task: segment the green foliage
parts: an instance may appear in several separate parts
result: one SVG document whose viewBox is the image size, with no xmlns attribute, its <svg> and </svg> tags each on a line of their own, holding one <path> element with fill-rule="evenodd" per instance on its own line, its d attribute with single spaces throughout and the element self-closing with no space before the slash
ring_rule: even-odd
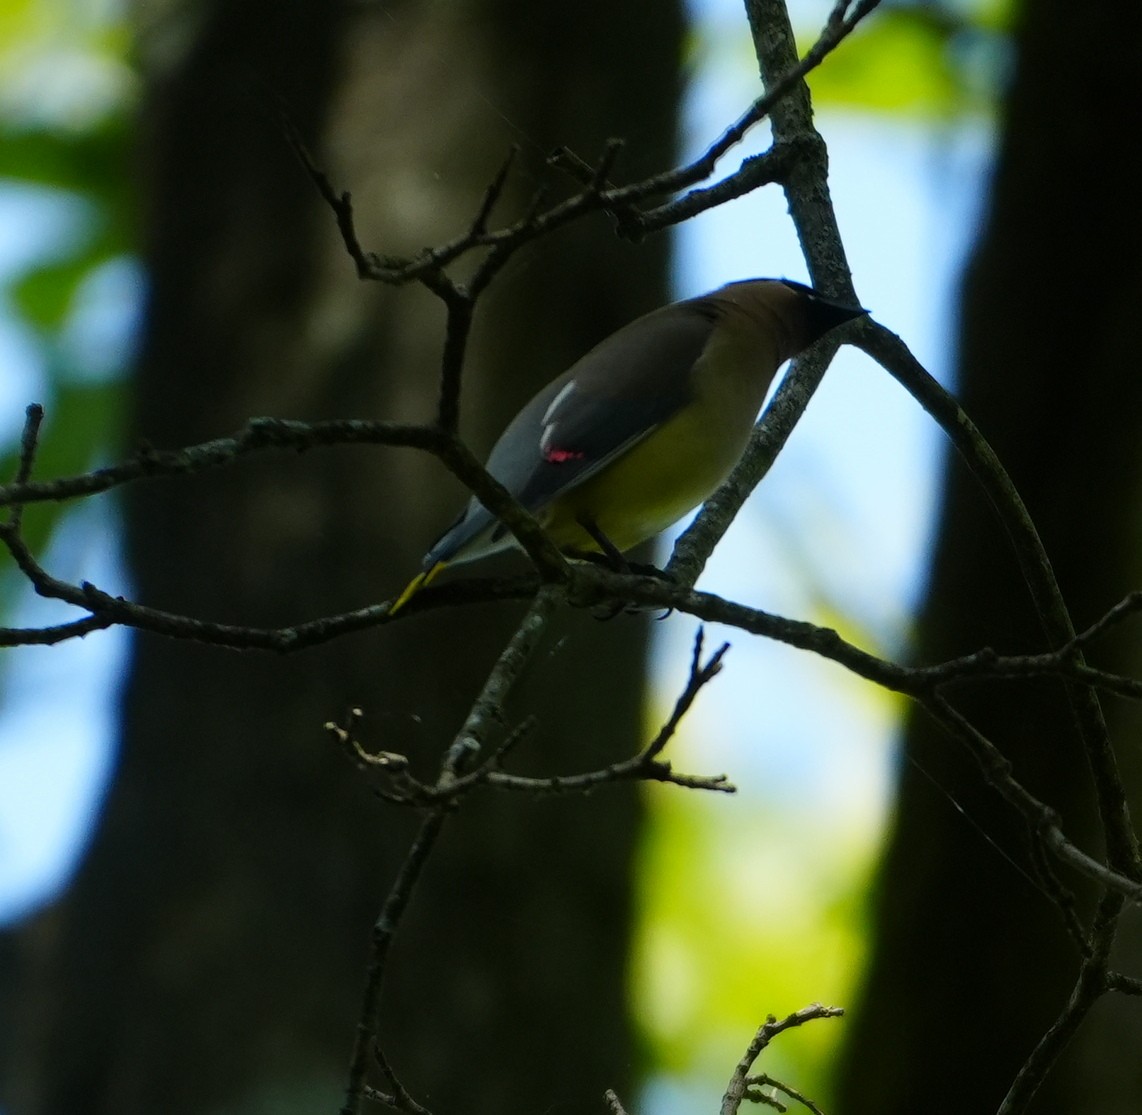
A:
<svg viewBox="0 0 1142 1115">
<path fill-rule="evenodd" d="M 64 326 L 75 301 L 76 291 L 91 271 L 94 262 L 85 254 L 70 254 L 62 260 L 54 261 L 26 269 L 11 282 L 8 289 L 8 296 L 12 307 L 25 323 L 41 334 L 57 334 Z"/>
<path fill-rule="evenodd" d="M 668 752 L 675 769 L 708 773 L 723 769 L 711 753 L 736 755 L 727 773 L 740 789 L 733 798 L 648 790 L 650 819 L 639 872 L 639 929 L 634 950 L 633 995 L 659 1070 L 703 1095 L 717 1096 L 756 1029 L 769 1013 L 781 1017 L 813 1002 L 852 1007 L 866 952 L 866 895 L 883 834 L 887 788 L 876 773 L 886 770 L 885 754 L 901 716 L 904 700 L 855 679 L 833 679 L 830 699 L 844 738 L 814 741 L 810 727 L 802 740 L 773 739 L 768 729 L 718 702 L 716 691 L 692 708 Z M 829 1110 L 830 1069 L 847 1025 L 843 1019 L 815 1024 L 782 1036 L 765 1055 L 760 1069 L 801 1089 Z M 812 609 L 811 619 L 875 649 L 878 636 L 837 611 Z M 810 693 L 812 666 L 803 675 L 789 675 L 789 700 L 798 701 L 798 684 Z"/>
<path fill-rule="evenodd" d="M 35 232 L 27 259 L 0 261 L 0 312 L 28 344 L 40 382 L 33 400 L 44 404 L 46 416 L 37 459 L 37 476 L 51 476 L 82 471 L 120 442 L 124 391 L 119 379 L 125 368 L 107 368 L 85 347 L 80 323 L 90 282 L 109 262 L 129 256 L 134 245 L 133 200 L 126 171 L 133 80 L 126 62 L 128 39 L 125 21 L 106 7 L 73 0 L 22 0 L 6 4 L 0 12 L 0 191 L 6 192 L 9 208 L 24 209 Z M 30 510 L 25 519 L 25 536 L 38 554 L 47 545 L 65 510 L 55 506 Z M 0 446 L 4 477 L 14 474 L 18 443 Z M 9 607 L 17 579 L 9 569 L 0 588 L 0 607 Z M 18 439 L 19 424 L 7 415 L 6 436 Z"/>
<path fill-rule="evenodd" d="M 825 846 L 792 815 L 771 801 L 699 802 L 693 794 L 658 795 L 642 872 L 643 930 L 636 954 L 636 992 L 661 1069 L 675 1077 L 704 1079 L 711 1094 L 716 1095 L 756 1029 L 769 1013 L 783 1015 L 817 1000 L 833 1004 L 850 1002 L 864 947 L 859 927 L 862 896 L 851 880 L 862 878 L 872 849 L 867 834 L 837 831 Z M 827 1066 L 842 1035 L 841 1024 L 812 1026 L 783 1038 L 766 1055 L 763 1069 L 826 1102 Z"/>
<path fill-rule="evenodd" d="M 37 471 L 43 476 L 62 476 L 84 471 L 92 466 L 94 452 L 103 443 L 118 442 L 121 429 L 126 385 L 119 381 L 48 381 L 42 400 L 47 417 L 41 435 L 40 448 L 37 458 Z M 41 554 L 58 522 L 61 512 L 55 505 L 43 504 L 29 509 L 24 518 L 24 537 L 34 551 Z M 6 447 L 0 462 L 1 475 L 10 476 L 16 471 L 18 444 Z M 0 586 L 0 592 L 12 586 Z M 9 603 L 6 595 L 1 603 Z"/>
<path fill-rule="evenodd" d="M 755 1031 L 769 1012 L 781 1016 L 814 1001 L 851 1006 L 866 947 L 863 932 L 865 890 L 880 835 L 878 820 L 831 817 L 811 802 L 780 803 L 745 784 L 738 798 L 709 800 L 694 794 L 655 794 L 640 874 L 641 930 L 635 948 L 633 992 L 659 1069 L 676 1079 L 700 1082 L 702 1091 L 715 1097 Z M 812 1026 L 785 1036 L 767 1053 L 762 1068 L 828 1105 L 829 1067 L 843 1034 L 844 1021 Z"/>
<path fill-rule="evenodd" d="M 0 115 L 0 127 L 3 131 L 4 142 L 0 149 L 0 177 L 32 185 L 68 190 L 96 201 L 106 209 L 105 216 L 121 217 L 129 196 L 125 187 L 125 160 L 128 122 L 122 115 L 98 121 L 78 133 L 74 128 L 31 127 L 24 121 Z"/>
<path fill-rule="evenodd" d="M 919 18 L 914 11 L 887 11 L 862 34 L 859 49 L 839 52 L 814 74 L 811 81 L 815 102 L 819 104 L 838 104 L 866 110 L 932 115 L 948 115 L 964 108 L 965 96 L 950 54 L 948 38 L 943 29 L 929 19 Z"/>
<path fill-rule="evenodd" d="M 810 75 L 809 81 L 817 107 L 849 108 L 863 111 L 942 119 L 970 113 L 991 112 L 997 90 L 1004 78 L 1005 38 L 1012 9 L 1008 0 L 981 0 L 970 5 L 920 4 L 880 9 L 875 19 L 867 21 L 848 44 Z M 800 44 L 802 51 L 810 46 L 818 31 L 806 29 Z"/>
</svg>

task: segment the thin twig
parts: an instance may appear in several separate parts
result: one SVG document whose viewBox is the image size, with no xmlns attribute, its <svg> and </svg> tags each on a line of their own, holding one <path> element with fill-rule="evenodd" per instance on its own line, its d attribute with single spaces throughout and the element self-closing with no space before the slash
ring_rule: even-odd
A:
<svg viewBox="0 0 1142 1115">
<path fill-rule="evenodd" d="M 469 235 L 475 237 L 487 232 L 487 223 L 494 207 L 501 196 L 511 168 L 519 154 L 520 146 L 514 143 L 496 175 L 486 189 L 480 206 L 469 228 Z"/>
<path fill-rule="evenodd" d="M 1066 1005 L 1045 1033 L 1018 1072 L 998 1110 L 996 1115 L 1020 1115 L 1027 1110 L 1049 1072 L 1089 1011 L 1108 988 L 1107 965 L 1123 903 L 1122 895 L 1107 891 L 1100 901 L 1091 937 L 1088 955 L 1082 961 L 1079 974 Z"/>
<path fill-rule="evenodd" d="M 541 588 L 494 666 L 453 743 L 451 752 L 465 759 L 452 765 L 450 778 L 441 780 L 437 789 L 447 789 L 457 780 L 461 766 L 468 767 L 487 744 L 491 733 L 500 723 L 506 701 L 534 653 L 558 603 L 558 595 L 554 586 L 546 585 Z"/>
<path fill-rule="evenodd" d="M 127 462 L 71 477 L 39 482 L 26 481 L 0 486 L 0 507 L 72 499 L 101 492 L 144 478 L 165 475 L 194 474 L 222 467 L 250 453 L 287 449 L 298 451 L 342 445 L 366 444 L 416 447 L 435 455 L 508 529 L 547 579 L 558 580 L 566 577 L 566 561 L 532 517 L 502 485 L 488 474 L 485 468 L 459 439 L 439 428 L 364 420 L 328 420 L 311 423 L 273 418 L 253 418 L 237 434 L 174 450 L 143 449 Z M 229 644 L 224 625 L 177 624 L 170 615 L 137 607 L 131 610 L 117 608 L 114 598 L 100 599 L 101 604 L 116 611 L 116 621 L 163 630 L 180 627 L 184 637 Z M 53 581 L 44 574 L 45 593 L 85 608 L 84 591 L 72 591 L 62 582 Z M 274 645 L 266 649 L 292 649 Z M 409 611 L 417 608 L 415 599 Z"/>
<path fill-rule="evenodd" d="M 800 139 L 774 141 L 769 151 L 745 158 L 737 170 L 711 186 L 695 187 L 681 196 L 650 209 L 639 211 L 634 219 L 629 218 L 620 226 L 623 236 L 636 241 L 649 234 L 675 225 L 771 183 L 784 182 L 796 162 L 804 157 L 810 146 Z"/>
<path fill-rule="evenodd" d="M 998 748 L 940 694 L 935 692 L 922 702 L 925 709 L 954 738 L 960 741 L 976 761 L 988 782 L 1012 805 L 1018 810 L 1045 846 L 1064 862 L 1118 894 L 1142 903 L 1142 883 L 1088 856 L 1066 839 L 1059 825 L 1057 815 L 1012 776 L 1010 763 Z"/>
<path fill-rule="evenodd" d="M 312 160 L 294 129 L 287 127 L 287 135 L 323 199 L 332 207 L 345 245 L 361 278 L 401 285 L 443 273 L 443 269 L 471 251 L 490 248 L 500 253 L 499 266 L 513 250 L 592 212 L 609 212 L 619 220 L 619 232 L 635 240 L 645 235 L 635 205 L 651 197 L 662 197 L 696 185 L 711 175 L 722 157 L 762 120 L 874 10 L 880 0 L 862 0 L 850 9 L 849 2 L 837 6 L 819 37 L 802 60 L 795 59 L 751 106 L 693 162 L 622 187 L 601 189 L 614 157 L 610 147 L 585 190 L 542 211 L 535 207 L 520 220 L 491 232 L 479 228 L 484 203 L 462 236 L 408 258 L 379 255 L 362 250 L 353 224 L 350 194 L 337 191 Z M 720 199 L 710 196 L 701 208 L 720 204 Z"/>
<path fill-rule="evenodd" d="M 459 428 L 461 381 L 468 340 L 470 335 L 475 307 L 475 301 L 468 291 L 442 276 L 435 276 L 434 281 L 425 283 L 443 302 L 446 308 L 445 340 L 441 360 L 441 371 L 437 423 L 442 430 L 455 437 Z"/>
<path fill-rule="evenodd" d="M 143 479 L 164 476 L 196 474 L 231 465 L 251 453 L 287 450 L 298 452 L 335 446 L 378 445 L 413 447 L 438 455 L 446 450 L 452 439 L 434 427 L 358 419 L 338 419 L 309 422 L 263 417 L 249 419 L 237 433 L 173 450 L 142 449 L 125 461 L 69 477 L 0 485 L 0 506 L 71 500 L 100 493 Z"/>
<path fill-rule="evenodd" d="M 76 638 L 81 638 L 94 631 L 105 630 L 116 625 L 117 621 L 111 615 L 90 615 L 85 618 L 61 624 L 32 628 L 0 627 L 0 647 L 39 645 L 55 645 Z M 2 524 L 0 528 L 0 536 L 5 535 L 11 524 Z"/>
<path fill-rule="evenodd" d="M 350 192 L 338 192 L 333 186 L 328 177 L 317 165 L 310 154 L 299 132 L 288 115 L 283 113 L 280 119 L 287 139 L 300 161 L 322 197 L 334 212 L 343 242 L 348 253 L 355 263 L 359 277 L 365 277 L 377 264 L 376 258 L 367 254 L 360 244 L 356 233 Z"/>
<path fill-rule="evenodd" d="M 750 1070 L 762 1052 L 779 1034 L 817 1019 L 841 1017 L 844 1013 L 843 1007 L 828 1007 L 815 1003 L 791 1014 L 779 1021 L 771 1014 L 759 1028 L 732 1074 L 720 1107 L 720 1115 L 736 1115 L 749 1086 Z"/>
<path fill-rule="evenodd" d="M 345 1100 L 340 1115 L 360 1115 L 366 1084 L 366 1076 L 371 1056 L 380 1054 L 376 1047 L 380 999 L 389 951 L 412 893 L 443 826 L 447 811 L 438 808 L 426 817 L 393 882 L 372 932 L 371 946 L 358 1022 L 352 1052 Z M 404 1092 L 395 1079 L 390 1073 L 390 1081 L 398 1095 Z"/>
<path fill-rule="evenodd" d="M 854 323 L 855 342 L 892 375 L 945 431 L 987 496 L 1008 535 L 1047 638 L 1052 645 L 1074 647 L 1073 662 L 1079 666 L 1084 665 L 1071 618 L 1040 536 L 1015 486 L 987 441 L 950 394 L 922 367 L 899 337 L 874 322 L 864 320 Z M 1097 693 L 1090 685 L 1067 686 L 1067 694 L 1095 788 L 1099 816 L 1107 846 L 1108 862 L 1117 872 L 1142 879 L 1142 862 L 1124 787 Z"/>
<path fill-rule="evenodd" d="M 394 804 L 428 807 L 450 806 L 480 786 L 534 795 L 582 794 L 604 784 L 631 781 L 657 781 L 693 789 L 735 794 L 736 789 L 724 775 L 702 776 L 677 773 L 659 757 L 700 690 L 717 675 L 729 644 L 724 644 L 708 661 L 702 662 L 703 634 L 697 632 L 689 679 L 668 720 L 648 746 L 630 758 L 584 774 L 537 777 L 509 774 L 500 768 L 505 755 L 536 723 L 530 716 L 510 733 L 479 766 L 472 768 L 493 729 L 501 723 L 503 703 L 536 646 L 555 598 L 555 589 L 543 589 L 494 668 L 448 753 L 463 759 L 449 775 L 430 785 L 412 778 L 407 757 L 382 751 L 370 752 L 359 742 L 357 728 L 362 717 L 361 709 L 351 709 L 344 723 L 324 726 L 352 760 L 365 773 L 378 795 Z"/>
<path fill-rule="evenodd" d="M 748 1083 L 752 1086 L 766 1086 L 775 1088 L 806 1108 L 814 1115 L 824 1115 L 818 1105 L 798 1090 L 783 1082 L 767 1074 L 762 1074 L 755 1077 L 750 1077 Z"/>
<path fill-rule="evenodd" d="M 604 1094 L 604 1100 L 611 1115 L 628 1115 L 616 1093 L 609 1088 Z"/>
<path fill-rule="evenodd" d="M 642 753 L 641 758 L 646 763 L 654 762 L 675 733 L 682 719 L 688 711 L 701 689 L 720 673 L 723 660 L 730 647 L 728 642 L 722 644 L 706 663 L 701 660 L 704 638 L 704 629 L 700 627 L 695 636 L 689 675 L 685 689 L 676 702 L 671 715 L 653 740 Z"/>
<path fill-rule="evenodd" d="M 841 0 L 833 8 L 824 31 L 803 60 L 796 57 L 795 40 L 783 0 L 749 0 L 746 4 L 758 62 L 768 93 L 754 106 L 771 114 L 775 149 L 786 146 L 797 151 L 798 157 L 782 169 L 782 185 L 813 284 L 830 296 L 857 302 L 829 190 L 827 156 L 823 140 L 814 125 L 808 89 L 803 80 L 813 61 L 823 59 L 876 5 L 875 0 L 864 0 L 847 15 L 850 0 Z M 821 382 L 839 344 L 836 333 L 821 340 L 792 363 L 753 434 L 746 451 L 728 481 L 706 504 L 677 542 L 666 571 L 687 585 L 693 584 L 746 499 L 766 475 Z M 729 140 L 750 117 L 749 112 L 722 137 Z"/>
<path fill-rule="evenodd" d="M 37 403 L 32 403 L 25 408 L 25 421 L 21 436 L 20 451 L 14 483 L 17 487 L 26 485 L 31 478 L 38 444 L 39 434 L 44 415 L 43 407 Z M 7 524 L 11 531 L 18 533 L 22 527 L 23 504 L 15 504 L 11 508 Z"/>
<path fill-rule="evenodd" d="M 724 644 L 704 664 L 701 659 L 704 637 L 700 627 L 695 637 L 693 656 L 687 684 L 676 702 L 670 717 L 651 742 L 635 756 L 602 769 L 577 775 L 536 778 L 508 774 L 497 769 L 485 768 L 469 776 L 474 781 L 483 781 L 496 788 L 520 791 L 532 794 L 581 793 L 605 783 L 635 780 L 668 782 L 689 788 L 734 793 L 737 789 L 722 775 L 712 777 L 676 774 L 670 764 L 658 759 L 701 689 L 718 674 L 729 644 Z"/>
<path fill-rule="evenodd" d="M 1039 828 L 1029 831 L 1029 846 L 1030 860 L 1038 888 L 1053 902 L 1060 913 L 1069 936 L 1084 956 L 1090 952 L 1085 930 L 1079 917 L 1074 893 L 1063 884 L 1057 873 L 1053 859 L 1047 855 L 1047 845 L 1043 835 L 1041 822 Z"/>
<path fill-rule="evenodd" d="M 375 1045 L 373 1051 L 374 1059 L 392 1090 L 391 1097 L 385 1099 L 387 1103 L 396 1109 L 407 1112 L 411 1115 L 431 1115 L 430 1111 L 414 1099 L 400 1081 L 379 1045 Z"/>
<path fill-rule="evenodd" d="M 1085 646 L 1099 638 L 1112 628 L 1139 614 L 1142 610 L 1142 591 L 1135 591 L 1128 594 L 1110 609 L 1093 624 L 1075 636 L 1071 643 L 1076 646 Z"/>
<path fill-rule="evenodd" d="M 1107 989 L 1134 996 L 1142 996 L 1142 979 L 1127 976 L 1118 972 L 1108 972 L 1106 979 Z"/>
</svg>

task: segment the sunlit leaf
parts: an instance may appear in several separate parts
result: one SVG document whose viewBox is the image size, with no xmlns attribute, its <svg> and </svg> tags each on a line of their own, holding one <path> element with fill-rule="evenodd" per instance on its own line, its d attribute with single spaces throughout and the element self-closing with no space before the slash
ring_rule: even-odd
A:
<svg viewBox="0 0 1142 1115">
<path fill-rule="evenodd" d="M 64 322 L 72 305 L 77 289 L 91 267 L 90 261 L 82 257 L 71 257 L 60 261 L 55 261 L 29 269 L 10 284 L 7 293 L 13 307 L 26 323 L 41 329 L 58 329 Z"/>
<path fill-rule="evenodd" d="M 54 478 L 83 472 L 94 466 L 98 457 L 106 457 L 121 441 L 125 385 L 119 382 L 88 382 L 57 383 L 42 402 L 45 414 L 37 451 L 34 477 L 43 479 Z M 62 509 L 60 505 L 47 504 L 44 511 L 29 512 L 25 518 L 25 535 L 34 548 L 42 546 Z M 19 448 L 13 445 L 0 459 L 0 474 L 7 483 L 16 472 Z"/>
<path fill-rule="evenodd" d="M 129 65 L 129 28 L 124 13 L 113 6 L 74 0 L 8 0 L 0 9 L 0 113 L 14 130 L 28 128 L 80 135 L 90 133 L 103 121 L 120 115 L 135 95 L 136 79 Z"/>
<path fill-rule="evenodd" d="M 824 816 L 812 832 L 775 804 L 719 799 L 712 804 L 686 794 L 655 794 L 652 822 L 640 872 L 641 931 L 635 947 L 635 999 L 661 1069 L 677 1078 L 706 1080 L 711 1091 L 723 1082 L 758 1026 L 769 1013 L 783 1015 L 818 1000 L 840 1005 L 850 1004 L 865 945 L 861 929 L 867 876 L 874 858 L 878 831 L 854 831 Z M 766 1056 L 765 1069 L 828 1103 L 829 1065 L 843 1036 L 842 1024 L 821 1023 L 782 1038 Z"/>
<path fill-rule="evenodd" d="M 7 180 L 18 205 L 24 197 L 28 223 L 38 231 L 31 250 L 8 267 L 4 303 L 38 353 L 43 382 L 35 392 L 46 411 L 34 476 L 50 477 L 83 472 L 111 454 L 120 441 L 124 390 L 112 368 L 88 366 L 74 336 L 85 285 L 112 259 L 129 257 L 134 238 L 128 159 L 129 115 L 134 80 L 129 67 L 129 27 L 124 12 L 113 6 L 83 4 L 78 0 L 13 0 L 0 6 L 0 179 Z M 24 537 L 38 556 L 44 556 L 67 505 L 43 504 L 24 509 Z M 18 445 L 4 445 L 0 473 L 5 483 L 16 473 Z M 15 580 L 0 582 L 0 608 L 10 608 Z"/>
<path fill-rule="evenodd" d="M 914 115 L 947 116 L 985 107 L 970 92 L 955 64 L 952 44 L 963 25 L 913 9 L 882 10 L 857 31 L 846 48 L 837 51 L 808 78 L 816 104 Z"/>
<path fill-rule="evenodd" d="M 0 177 L 44 187 L 71 191 L 97 202 L 104 208 L 104 216 L 121 239 L 128 238 L 131 230 L 125 212 L 130 197 L 124 172 L 127 155 L 128 133 L 123 119 L 109 119 L 101 122 L 97 129 L 80 135 L 10 129 L 0 132 Z"/>
</svg>

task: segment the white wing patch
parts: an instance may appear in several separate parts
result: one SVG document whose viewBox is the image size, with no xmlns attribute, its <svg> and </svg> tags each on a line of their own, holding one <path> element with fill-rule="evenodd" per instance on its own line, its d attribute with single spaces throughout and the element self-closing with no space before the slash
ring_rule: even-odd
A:
<svg viewBox="0 0 1142 1115">
<path fill-rule="evenodd" d="M 555 422 L 557 418 L 557 412 L 565 401 L 570 397 L 576 386 L 575 381 L 571 379 L 556 395 L 546 409 L 541 419 L 542 431 L 539 444 L 541 453 L 546 457 L 551 448 L 551 442 Z"/>
</svg>

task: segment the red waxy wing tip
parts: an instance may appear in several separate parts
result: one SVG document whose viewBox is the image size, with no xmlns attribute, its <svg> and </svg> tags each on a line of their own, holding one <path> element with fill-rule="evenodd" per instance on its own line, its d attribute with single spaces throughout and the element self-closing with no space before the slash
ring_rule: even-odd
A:
<svg viewBox="0 0 1142 1115">
<path fill-rule="evenodd" d="M 585 458 L 585 452 L 565 449 L 552 447 L 544 450 L 543 455 L 545 460 L 555 464 L 564 463 L 570 461 L 581 460 Z"/>
</svg>

